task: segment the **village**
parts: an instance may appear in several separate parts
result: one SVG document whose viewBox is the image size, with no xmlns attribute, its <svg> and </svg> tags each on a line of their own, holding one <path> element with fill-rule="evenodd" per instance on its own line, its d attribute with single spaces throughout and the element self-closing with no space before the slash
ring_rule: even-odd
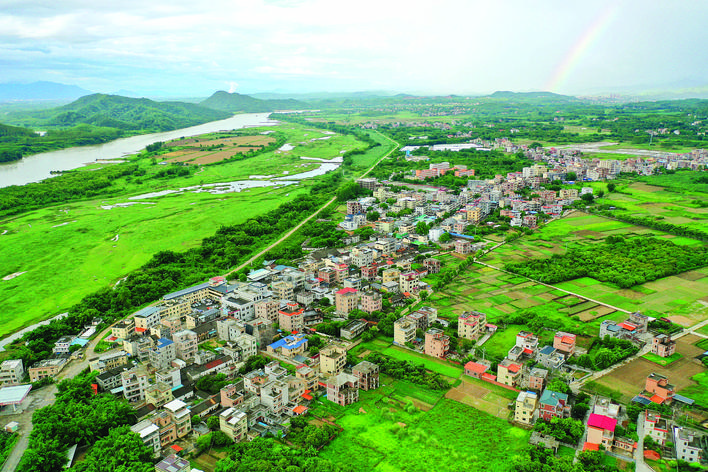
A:
<svg viewBox="0 0 708 472">
<path fill-rule="evenodd" d="M 666 454 L 691 463 L 705 461 L 708 437 L 675 421 L 676 413 L 694 401 L 675 392 L 670 379 L 655 373 L 647 377 L 630 405 L 579 391 L 591 371 L 569 361 L 580 354 L 574 333 L 555 331 L 552 344 L 542 345 L 534 332 L 518 331 L 506 357 L 497 363 L 485 359 L 483 347 L 498 330 L 481 311 L 463 311 L 454 319 L 438 317 L 437 310 L 424 303 L 435 288 L 425 278 L 441 271 L 440 253 L 473 263 L 476 255 L 490 249 L 488 241 L 474 235 L 477 228 L 503 225 L 532 229 L 571 210 L 594 193 L 592 187 L 546 190 L 539 187 L 574 172 L 578 179 L 612 179 L 621 171 L 652 172 L 659 161 L 599 161 L 594 167 L 575 157 L 527 150 L 535 159 L 546 162 L 488 180 L 469 180 L 466 188 L 458 192 L 427 186 L 402 189 L 373 178 L 358 179 L 357 184 L 372 195 L 346 201 L 346 213 L 339 222 L 346 246 L 341 248 L 306 247 L 310 254 L 290 265 L 267 261 L 236 281 L 223 276 L 170 294 L 113 325 L 100 344 L 104 353 L 84 350 L 103 322 L 99 317 L 75 336 L 64 336 L 55 343 L 52 357 L 27 368 L 31 383 L 57 378 L 66 366 L 85 357 L 96 376 L 94 390 L 124 397 L 134 408 L 138 422 L 130 428 L 163 460 L 155 466 L 158 471 L 192 470 L 184 456 L 192 451 L 197 437 L 218 428 L 236 443 L 270 435 L 286 439 L 293 418 L 306 415 L 312 402 L 320 398 L 344 406 L 358 402 L 360 392 L 379 388 L 380 365 L 347 354 L 352 348 L 384 331 L 381 313 L 397 316 L 391 327 L 392 344 L 416 353 L 455 363 L 474 357 L 463 365 L 465 375 L 518 393 L 507 421 L 534 431 L 530 442 L 557 451 L 559 446 L 603 452 L 642 462 L 647 436 Z M 599 339 L 626 343 L 630 348 L 668 358 L 677 350 L 671 335 L 651 332 L 648 317 L 635 311 L 622 322 L 607 320 L 601 324 Z M 0 367 L 3 403 L 20 409 L 32 386 L 21 384 L 26 374 L 21 360 L 7 360 Z M 445 161 L 411 173 L 408 178 L 422 181 L 449 173 L 472 178 L 474 171 Z M 535 196 L 527 198 L 518 192 L 525 188 L 535 189 Z M 484 222 L 493 212 L 506 219 Z M 367 238 L 354 231 L 370 227 Z M 461 344 L 451 342 L 451 330 Z M 665 164 L 684 166 L 682 161 Z"/>
</svg>

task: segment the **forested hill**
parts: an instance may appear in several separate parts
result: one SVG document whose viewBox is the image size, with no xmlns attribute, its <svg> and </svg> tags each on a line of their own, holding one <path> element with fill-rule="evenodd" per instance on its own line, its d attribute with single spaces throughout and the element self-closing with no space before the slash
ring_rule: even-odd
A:
<svg viewBox="0 0 708 472">
<path fill-rule="evenodd" d="M 85 124 L 97 127 L 117 129 L 128 132 L 152 132 L 167 131 L 196 125 L 230 117 L 229 113 L 202 107 L 195 104 L 179 102 L 157 102 L 144 98 L 132 98 L 114 95 L 92 94 L 60 107 L 46 110 L 10 113 L 7 120 L 25 126 L 51 128 L 65 128 Z"/>
<path fill-rule="evenodd" d="M 560 104 L 578 103 L 582 101 L 576 97 L 547 92 L 523 92 L 497 91 L 487 97 L 489 98 L 510 100 L 511 101 L 529 103 Z"/>
<path fill-rule="evenodd" d="M 230 117 L 229 113 L 210 109 L 194 104 L 179 102 L 157 102 L 144 98 L 132 98 L 113 95 L 93 94 L 79 99 L 69 104 L 47 112 L 47 124 L 55 126 L 72 126 L 83 123 L 95 126 L 116 128 L 124 130 L 157 131 L 167 131 L 196 125 Z"/>
<path fill-rule="evenodd" d="M 223 91 L 217 91 L 210 97 L 200 103 L 201 106 L 216 110 L 220 110 L 234 113 L 237 112 L 247 112 L 251 113 L 260 112 L 270 112 L 278 110 L 304 109 L 310 106 L 304 102 L 293 99 L 281 99 L 265 100 L 259 99 L 246 95 L 235 93 L 230 93 Z"/>
<path fill-rule="evenodd" d="M 35 134 L 33 130 L 26 128 L 7 125 L 0 123 L 0 141 L 4 138 L 19 136 L 32 136 Z"/>
</svg>

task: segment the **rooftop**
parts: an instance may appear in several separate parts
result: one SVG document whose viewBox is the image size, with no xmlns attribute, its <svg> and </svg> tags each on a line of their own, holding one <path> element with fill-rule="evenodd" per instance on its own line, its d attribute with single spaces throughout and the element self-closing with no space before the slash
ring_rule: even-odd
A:
<svg viewBox="0 0 708 472">
<path fill-rule="evenodd" d="M 12 404 L 20 404 L 26 397 L 30 391 L 32 387 L 31 385 L 20 385 L 18 386 L 11 386 L 0 388 L 0 405 L 4 406 Z"/>
</svg>

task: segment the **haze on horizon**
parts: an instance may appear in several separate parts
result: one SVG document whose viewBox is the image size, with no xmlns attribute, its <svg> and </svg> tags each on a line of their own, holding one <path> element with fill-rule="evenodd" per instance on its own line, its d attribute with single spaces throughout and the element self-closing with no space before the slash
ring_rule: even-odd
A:
<svg viewBox="0 0 708 472">
<path fill-rule="evenodd" d="M 244 93 L 385 90 L 423 94 L 478 94 L 498 90 L 543 91 L 571 94 L 708 86 L 708 2 L 626 0 L 582 2 L 564 0 L 491 2 L 476 0 L 443 0 L 438 2 L 382 1 L 335 2 L 320 0 L 215 0 L 204 6 L 182 0 L 166 0 L 106 2 L 32 0 L 28 1 L 4 0 L 0 12 L 0 83 L 46 81 L 74 84 L 92 91 L 112 93 L 122 90 L 153 96 L 205 96 L 219 90 Z"/>
</svg>

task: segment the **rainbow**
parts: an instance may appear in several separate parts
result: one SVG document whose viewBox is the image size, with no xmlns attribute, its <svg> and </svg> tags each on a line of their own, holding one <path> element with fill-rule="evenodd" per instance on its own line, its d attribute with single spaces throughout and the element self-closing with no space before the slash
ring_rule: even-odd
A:
<svg viewBox="0 0 708 472">
<path fill-rule="evenodd" d="M 590 48 L 605 31 L 612 22 L 616 15 L 617 9 L 616 5 L 610 5 L 603 11 L 601 11 L 595 19 L 581 35 L 565 56 L 563 60 L 555 69 L 552 75 L 547 82 L 543 90 L 554 92 L 564 83 Z"/>
</svg>

